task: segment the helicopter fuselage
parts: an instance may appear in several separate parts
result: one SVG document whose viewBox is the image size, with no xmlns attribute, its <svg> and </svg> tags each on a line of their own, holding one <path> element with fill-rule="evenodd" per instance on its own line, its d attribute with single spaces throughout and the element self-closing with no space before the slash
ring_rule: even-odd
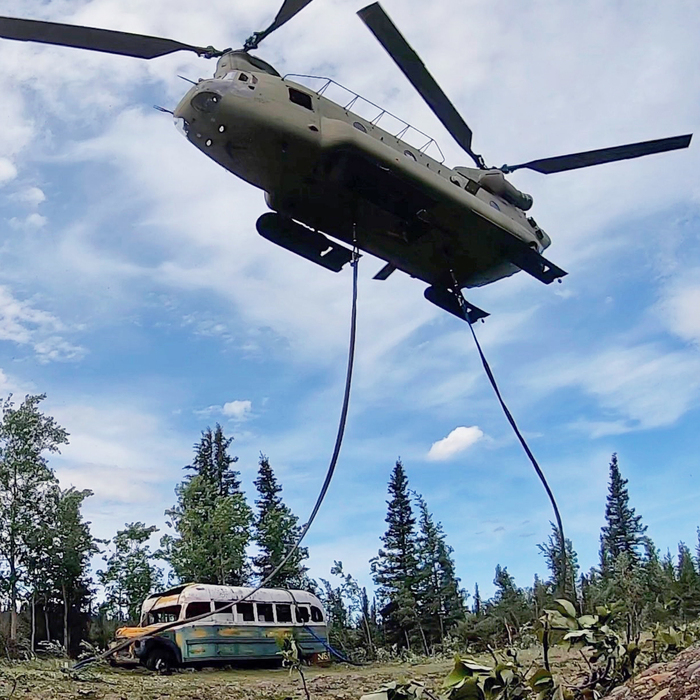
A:
<svg viewBox="0 0 700 700">
<path fill-rule="evenodd" d="M 529 208 L 531 201 L 507 182 L 499 171 L 460 167 L 452 169 L 413 146 L 311 89 L 248 63 L 249 55 L 235 53 L 221 58 L 214 78 L 201 80 L 183 98 L 173 114 L 191 143 L 227 170 L 264 191 L 268 207 L 280 215 L 279 221 L 292 220 L 304 225 L 287 229 L 283 237 L 266 236 L 294 251 L 294 231 L 302 238 L 307 226 L 312 237 L 321 232 L 373 254 L 387 262 L 383 279 L 397 268 L 434 286 L 450 286 L 453 274 L 461 287 L 482 286 L 525 269 L 546 282 L 566 273 L 539 264 L 540 254 L 551 240 L 521 208 Z"/>
</svg>

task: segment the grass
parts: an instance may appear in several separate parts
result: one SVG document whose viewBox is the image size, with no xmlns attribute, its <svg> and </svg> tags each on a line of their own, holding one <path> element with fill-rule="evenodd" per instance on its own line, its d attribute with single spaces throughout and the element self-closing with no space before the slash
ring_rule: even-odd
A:
<svg viewBox="0 0 700 700">
<path fill-rule="evenodd" d="M 12 699 L 61 700 L 88 698 L 107 700 L 293 700 L 304 697 L 299 676 L 280 668 L 265 668 L 182 670 L 170 676 L 160 676 L 143 669 L 114 669 L 107 666 L 94 666 L 77 673 L 70 671 L 70 663 L 65 660 L 52 659 L 0 664 L 0 698 L 12 695 Z M 444 678 L 452 667 L 452 661 L 445 659 L 414 663 L 371 664 L 363 667 L 351 667 L 343 664 L 326 667 L 312 667 L 304 670 L 312 700 L 358 700 L 361 695 L 377 689 L 385 683 L 394 680 L 418 679 L 424 682 L 429 689 L 438 690 Z M 559 669 L 570 672 L 579 665 L 573 655 L 558 649 L 553 651 L 552 661 Z M 519 657 L 524 667 L 542 665 L 541 652 L 537 647 L 520 652 Z M 488 661 L 489 655 L 480 655 L 481 660 Z"/>
</svg>

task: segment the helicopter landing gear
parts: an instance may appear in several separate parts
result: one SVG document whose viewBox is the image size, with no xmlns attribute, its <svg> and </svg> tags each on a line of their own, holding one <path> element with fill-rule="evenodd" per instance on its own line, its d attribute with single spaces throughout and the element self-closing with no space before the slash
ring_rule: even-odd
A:
<svg viewBox="0 0 700 700">
<path fill-rule="evenodd" d="M 466 316 L 463 312 L 461 304 L 455 292 L 450 289 L 431 286 L 424 290 L 424 296 L 427 300 L 464 321 Z M 472 324 L 490 315 L 489 313 L 467 302 L 466 302 L 468 322 Z"/>
</svg>

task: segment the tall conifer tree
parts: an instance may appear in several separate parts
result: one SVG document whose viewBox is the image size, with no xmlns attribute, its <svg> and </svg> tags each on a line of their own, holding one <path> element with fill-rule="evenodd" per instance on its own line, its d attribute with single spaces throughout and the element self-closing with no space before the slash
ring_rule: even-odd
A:
<svg viewBox="0 0 700 700">
<path fill-rule="evenodd" d="M 641 522 L 641 515 L 635 515 L 635 509 L 629 507 L 629 494 L 627 488 L 628 481 L 622 477 L 618 463 L 617 454 L 613 453 L 610 465 L 610 476 L 605 514 L 606 525 L 602 528 L 600 553 L 601 561 L 601 569 L 604 573 L 609 571 L 615 560 L 621 553 L 627 553 L 633 563 L 637 563 L 639 559 L 638 547 L 643 544 L 646 527 Z"/>
<path fill-rule="evenodd" d="M 419 575 L 416 546 L 415 518 L 412 509 L 408 486 L 408 481 L 400 458 L 396 463 L 391 475 L 388 487 L 390 499 L 387 503 L 388 509 L 385 521 L 389 527 L 381 538 L 384 546 L 372 561 L 372 574 L 383 604 L 382 615 L 385 621 L 385 630 L 390 641 L 411 646 L 411 632 L 417 630 L 422 633 L 418 620 L 416 593 Z M 421 640 L 427 652 L 427 644 L 421 633 Z"/>
<path fill-rule="evenodd" d="M 562 558 L 562 548 L 561 535 L 559 529 L 555 524 L 550 522 L 552 530 L 547 542 L 536 545 L 543 554 L 551 574 L 550 580 L 555 598 L 564 598 L 576 604 L 577 600 L 576 583 L 579 568 L 576 554 L 570 539 L 566 537 L 566 556 Z"/>
<path fill-rule="evenodd" d="M 419 529 L 417 537 L 418 579 L 418 603 L 423 627 L 431 642 L 441 642 L 445 634 L 455 623 L 464 618 L 464 596 L 459 587 L 459 580 L 456 576 L 454 562 L 452 556 L 453 549 L 446 542 L 441 523 L 435 523 L 424 499 L 419 493 L 415 495 L 419 511 Z"/>
<path fill-rule="evenodd" d="M 253 558 L 253 565 L 256 576 L 261 580 L 265 579 L 280 563 L 297 541 L 301 531 L 297 518 L 288 506 L 283 503 L 281 496 L 282 488 L 274 474 L 267 457 L 261 453 L 259 464 L 258 478 L 254 482 L 260 496 L 256 500 L 257 512 L 254 523 L 255 539 L 259 549 L 258 555 Z M 282 569 L 266 584 L 271 587 L 305 588 L 310 585 L 306 573 L 309 569 L 302 564 L 308 557 L 308 548 L 299 546 Z"/>
<path fill-rule="evenodd" d="M 177 536 L 166 534 L 161 540 L 161 549 L 158 555 L 170 564 L 176 577 L 181 581 L 193 581 L 223 585 L 245 585 L 249 578 L 246 550 L 250 540 L 250 527 L 253 517 L 240 486 L 239 473 L 232 467 L 238 459 L 227 454 L 233 438 L 226 438 L 218 423 L 214 432 L 209 428 L 202 432 L 201 440 L 194 446 L 195 456 L 192 464 L 184 468 L 195 473 L 188 476 L 175 488 L 179 504 L 166 511 L 167 524 L 175 530 Z"/>
</svg>

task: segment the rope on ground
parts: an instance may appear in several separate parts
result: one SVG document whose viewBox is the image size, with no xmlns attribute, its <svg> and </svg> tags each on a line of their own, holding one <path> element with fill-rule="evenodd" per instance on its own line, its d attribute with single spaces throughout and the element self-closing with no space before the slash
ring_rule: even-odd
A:
<svg viewBox="0 0 700 700">
<path fill-rule="evenodd" d="M 454 284 L 456 296 L 464 317 L 469 327 L 486 374 L 491 384 L 504 413 L 514 432 L 531 462 L 550 500 L 555 516 L 561 548 L 561 571 L 562 577 L 566 577 L 567 565 L 566 540 L 564 534 L 562 519 L 556 500 L 544 474 L 518 427 L 501 394 L 495 378 L 479 342 L 473 326 L 469 321 L 468 306 L 453 271 L 450 270 Z"/>
<path fill-rule="evenodd" d="M 316 641 L 321 643 L 325 647 L 328 652 L 337 658 L 341 661 L 349 664 L 355 666 L 359 667 L 363 666 L 363 664 L 355 662 L 346 657 L 335 649 L 329 643 L 318 636 L 313 631 L 309 626 L 305 625 L 304 627 L 312 636 Z"/>
<path fill-rule="evenodd" d="M 321 489 L 311 513 L 298 538 L 279 564 L 264 578 L 262 582 L 243 597 L 219 609 L 181 620 L 168 623 L 151 632 L 130 638 L 98 655 L 83 660 L 72 666 L 75 671 L 88 665 L 105 659 L 137 641 L 157 636 L 168 630 L 187 624 L 205 619 L 216 613 L 219 614 L 232 609 L 234 605 L 245 601 L 267 585 L 283 568 L 298 549 L 312 525 L 323 502 L 333 477 L 342 444 L 347 419 L 355 353 L 357 316 L 359 250 L 356 243 L 353 248 L 353 256 L 352 260 L 353 278 L 352 304 L 349 347 L 343 403 L 333 453 Z"/>
</svg>

